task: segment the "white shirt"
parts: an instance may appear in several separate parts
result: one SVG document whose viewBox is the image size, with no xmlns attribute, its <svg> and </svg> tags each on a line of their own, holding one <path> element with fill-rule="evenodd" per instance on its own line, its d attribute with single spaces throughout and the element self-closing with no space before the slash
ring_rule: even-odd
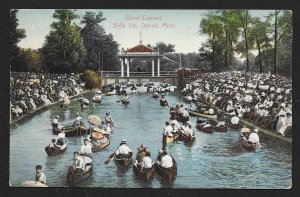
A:
<svg viewBox="0 0 300 197">
<path fill-rule="evenodd" d="M 193 136 L 193 130 L 189 128 L 186 128 L 184 131 L 186 135 Z"/>
<path fill-rule="evenodd" d="M 122 144 L 122 145 L 118 147 L 118 148 L 115 152 L 116 155 L 123 154 L 130 154 L 128 153 L 132 152 L 130 148 L 125 144 Z"/>
<path fill-rule="evenodd" d="M 173 132 L 172 134 L 173 129 L 170 125 L 166 127 L 165 127 L 164 131 L 164 135 L 173 136 Z"/>
<path fill-rule="evenodd" d="M 141 167 L 144 168 L 151 168 L 152 166 L 152 162 L 150 157 L 149 156 L 145 156 L 142 160 L 142 162 Z"/>
<path fill-rule="evenodd" d="M 168 168 L 173 167 L 172 157 L 170 155 L 166 155 L 162 157 L 161 160 L 161 166 L 165 168 Z"/>
<path fill-rule="evenodd" d="M 80 156 L 75 159 L 73 159 L 73 167 L 80 169 L 83 169 L 83 158 Z"/>
<path fill-rule="evenodd" d="M 208 111 L 209 114 L 214 114 L 214 109 L 212 108 L 211 107 Z"/>
<path fill-rule="evenodd" d="M 45 185 L 46 181 L 46 177 L 44 173 L 42 172 L 41 171 L 39 175 L 37 175 L 38 180 L 35 181 L 38 181 L 43 182 Z"/>
<path fill-rule="evenodd" d="M 81 144 L 81 148 L 80 152 L 83 154 L 92 154 L 91 146 L 88 144 L 85 145 L 84 143 L 82 146 Z"/>
<path fill-rule="evenodd" d="M 78 116 L 78 118 L 77 116 L 74 122 L 76 123 L 74 124 L 80 125 L 80 121 L 82 120 L 82 117 Z"/>
<path fill-rule="evenodd" d="M 181 116 L 185 117 L 189 117 L 189 114 L 187 110 L 184 110 L 183 113 L 183 115 Z"/>
<path fill-rule="evenodd" d="M 57 137 L 60 138 L 65 138 L 65 133 L 60 132 Z"/>
<path fill-rule="evenodd" d="M 260 142 L 259 141 L 259 137 L 257 133 L 251 133 L 249 136 L 249 137 L 248 141 L 254 143 Z"/>
<path fill-rule="evenodd" d="M 238 124 L 239 122 L 239 118 L 236 116 L 235 116 L 231 118 L 231 123 L 234 124 Z"/>
</svg>

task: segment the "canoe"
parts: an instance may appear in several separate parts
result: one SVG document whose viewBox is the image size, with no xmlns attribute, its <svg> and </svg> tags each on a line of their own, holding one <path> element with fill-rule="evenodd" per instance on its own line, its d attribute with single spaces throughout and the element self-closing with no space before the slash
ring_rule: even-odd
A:
<svg viewBox="0 0 300 197">
<path fill-rule="evenodd" d="M 173 166 L 170 168 L 165 168 L 161 166 L 161 165 L 157 163 L 155 164 L 155 168 L 158 174 L 166 180 L 166 181 L 171 182 L 177 174 L 177 164 L 174 158 L 171 155 L 173 162 Z"/>
<path fill-rule="evenodd" d="M 67 146 L 66 145 L 64 149 L 58 149 L 53 147 L 49 147 L 49 145 L 45 147 L 45 150 L 47 154 L 49 157 L 52 156 L 53 156 L 64 153 L 66 150 Z"/>
<path fill-rule="evenodd" d="M 223 126 L 217 126 L 219 127 L 213 126 L 213 129 L 217 130 L 215 131 L 223 132 L 227 132 L 227 126 L 225 125 L 221 125 Z"/>
<path fill-rule="evenodd" d="M 166 100 L 164 101 L 160 100 L 160 105 L 163 106 L 168 106 L 168 102 Z"/>
<path fill-rule="evenodd" d="M 241 134 L 240 137 L 240 141 L 242 145 L 246 150 L 251 151 L 255 151 L 257 149 L 258 145 L 257 143 L 249 143 L 247 142 L 247 138 Z"/>
<path fill-rule="evenodd" d="M 153 177 L 155 171 L 155 167 L 153 164 L 151 168 L 143 168 L 142 171 L 140 165 L 133 165 L 133 170 L 135 174 L 138 178 L 143 180 L 148 181 Z"/>
<path fill-rule="evenodd" d="M 89 100 L 87 98 L 83 98 L 82 101 L 83 104 L 88 106 L 89 104 Z"/>
<path fill-rule="evenodd" d="M 92 149 L 91 147 L 92 151 L 92 152 L 96 152 L 101 150 L 105 148 L 110 144 L 110 140 L 108 138 L 107 141 L 101 144 L 97 145 L 92 143 Z"/>
<path fill-rule="evenodd" d="M 92 100 L 94 103 L 101 103 L 102 101 L 103 100 L 96 97 L 93 97 Z"/>
<path fill-rule="evenodd" d="M 213 127 L 212 126 L 208 127 L 203 127 L 202 125 L 198 124 L 196 124 L 197 129 L 199 129 L 204 132 L 209 133 L 211 133 L 213 129 Z"/>
<path fill-rule="evenodd" d="M 105 93 L 105 96 L 110 96 L 115 95 L 115 92 L 109 92 Z"/>
<path fill-rule="evenodd" d="M 129 104 L 129 101 L 127 100 L 121 100 L 123 104 Z"/>
<path fill-rule="evenodd" d="M 151 97 L 156 98 L 160 97 L 158 96 L 160 95 L 154 95 Z"/>
<path fill-rule="evenodd" d="M 48 187 L 48 186 L 44 184 L 37 181 L 23 181 L 25 182 L 21 182 L 21 187 Z"/>
<path fill-rule="evenodd" d="M 132 161 L 132 155 L 131 153 L 130 158 L 118 158 L 117 154 L 115 157 L 115 160 L 116 164 L 121 165 L 119 166 L 127 167 Z"/>
<path fill-rule="evenodd" d="M 58 133 L 60 133 L 63 128 L 65 129 L 65 135 L 66 137 L 81 136 L 85 134 L 86 134 L 87 130 L 87 128 L 83 125 L 82 125 L 78 127 L 74 125 L 70 125 L 72 126 L 66 126 L 62 128 L 61 129 L 56 127 L 53 127 L 53 133 L 54 135 L 58 135 Z"/>
<path fill-rule="evenodd" d="M 240 128 L 240 124 L 234 124 L 228 123 L 225 125 L 229 128 L 235 129 L 239 129 Z"/>
<path fill-rule="evenodd" d="M 212 119 L 217 119 L 217 114 L 210 115 L 208 114 L 199 113 L 192 110 L 188 110 L 189 114 L 189 115 L 194 116 L 202 117 Z"/>
<path fill-rule="evenodd" d="M 84 171 L 81 173 L 75 173 L 72 166 L 69 167 L 67 175 L 67 182 L 70 186 L 74 186 L 85 180 L 91 176 L 93 170 L 92 159 L 88 157 L 83 156 L 83 157 L 86 162 L 84 163 L 90 163 L 90 166 L 88 170 Z"/>
<path fill-rule="evenodd" d="M 172 142 L 178 138 L 178 135 L 176 134 L 174 134 L 173 137 L 167 136 L 168 135 L 163 135 L 163 139 L 162 140 L 163 144 L 167 144 Z"/>
<path fill-rule="evenodd" d="M 181 132 L 179 134 L 178 140 L 186 142 L 192 142 L 196 140 L 194 139 L 196 139 L 194 135 L 192 136 L 187 136 Z"/>
</svg>

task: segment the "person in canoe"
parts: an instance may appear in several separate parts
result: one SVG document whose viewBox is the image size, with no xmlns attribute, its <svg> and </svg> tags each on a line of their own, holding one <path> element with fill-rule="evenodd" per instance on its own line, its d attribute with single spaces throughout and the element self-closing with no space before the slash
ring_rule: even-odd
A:
<svg viewBox="0 0 300 197">
<path fill-rule="evenodd" d="M 81 118 L 77 112 L 75 120 L 72 122 L 74 122 L 74 126 L 75 124 L 78 128 L 82 123 L 82 116 Z"/>
<path fill-rule="evenodd" d="M 136 159 L 136 163 L 141 163 L 143 158 L 145 157 L 147 151 L 147 147 L 144 147 L 141 143 L 141 146 L 137 148 L 138 153 L 137 154 Z"/>
<path fill-rule="evenodd" d="M 168 105 L 167 99 L 166 101 L 164 94 L 160 100 L 161 103 L 165 103 L 165 106 L 169 106 Z"/>
<path fill-rule="evenodd" d="M 116 151 L 115 150 L 115 155 L 119 158 L 130 158 L 132 155 L 132 150 L 128 147 L 126 139 L 123 139 L 120 144 Z"/>
<path fill-rule="evenodd" d="M 187 121 L 187 126 L 184 130 L 184 135 L 188 137 L 190 137 L 194 136 L 194 132 L 193 132 L 191 124 L 188 122 Z"/>
<path fill-rule="evenodd" d="M 57 128 L 59 123 L 58 118 L 59 120 L 59 116 L 57 114 L 54 119 L 52 121 L 52 126 L 55 128 Z"/>
<path fill-rule="evenodd" d="M 168 153 L 166 149 L 164 149 L 162 155 L 161 154 L 161 159 L 156 161 L 158 162 L 157 163 L 161 165 L 161 166 L 165 168 L 169 168 L 173 167 L 173 163 L 172 158 Z"/>
<path fill-rule="evenodd" d="M 35 181 L 45 184 L 46 184 L 46 177 L 45 175 L 42 171 L 42 166 L 40 165 L 36 165 L 35 169 L 36 169 Z"/>
<path fill-rule="evenodd" d="M 65 146 L 58 144 L 56 139 L 52 139 L 50 145 L 49 143 L 49 148 L 53 148 L 59 150 L 61 150 L 65 148 Z"/>
<path fill-rule="evenodd" d="M 261 147 L 259 140 L 258 131 L 258 129 L 254 129 L 254 133 L 253 131 L 249 136 L 248 141 L 248 143 L 252 144 L 250 143 L 257 143 L 258 147 Z"/>
<path fill-rule="evenodd" d="M 59 133 L 58 132 L 57 139 L 57 145 L 61 145 L 61 146 L 65 144 L 65 129 L 61 129 L 63 130 Z"/>
<path fill-rule="evenodd" d="M 106 125 L 109 124 L 113 125 L 113 121 L 112 117 L 111 117 L 109 112 L 106 112 L 105 119 L 105 123 Z"/>
<path fill-rule="evenodd" d="M 81 155 L 85 156 L 92 157 L 92 151 L 90 143 L 89 144 L 88 139 L 84 139 L 84 143 L 81 145 L 80 154 Z"/>
<path fill-rule="evenodd" d="M 127 94 L 126 93 L 122 99 L 122 101 L 127 102 L 129 101 L 129 98 Z"/>
<path fill-rule="evenodd" d="M 144 168 L 148 169 L 152 168 L 152 161 L 150 157 L 151 155 L 149 151 L 147 151 L 145 155 L 142 159 L 142 162 L 140 163 L 141 167 L 141 169 L 145 169 Z"/>
<path fill-rule="evenodd" d="M 179 133 L 180 124 L 179 124 L 177 120 L 172 120 L 171 124 L 172 122 L 172 128 L 174 133 Z"/>
<path fill-rule="evenodd" d="M 73 163 L 72 165 L 74 173 L 81 174 L 83 171 L 83 159 L 80 155 L 79 152 L 75 151 L 73 154 Z"/>
<path fill-rule="evenodd" d="M 169 122 L 166 122 L 165 125 L 166 125 L 164 129 L 163 136 L 166 136 L 173 137 L 174 131 L 172 127 Z"/>
</svg>

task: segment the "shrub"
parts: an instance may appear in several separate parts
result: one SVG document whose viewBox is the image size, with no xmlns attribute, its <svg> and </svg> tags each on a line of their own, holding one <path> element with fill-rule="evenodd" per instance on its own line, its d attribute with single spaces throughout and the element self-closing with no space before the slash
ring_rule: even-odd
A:
<svg viewBox="0 0 300 197">
<path fill-rule="evenodd" d="M 101 79 L 99 75 L 94 71 L 89 69 L 88 69 L 84 71 L 80 78 L 85 82 L 85 88 L 88 89 L 99 88 L 101 83 Z"/>
</svg>

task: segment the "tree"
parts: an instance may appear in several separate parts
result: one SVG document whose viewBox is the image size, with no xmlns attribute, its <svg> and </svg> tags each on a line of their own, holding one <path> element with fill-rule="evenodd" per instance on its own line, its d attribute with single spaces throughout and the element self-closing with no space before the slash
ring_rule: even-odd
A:
<svg viewBox="0 0 300 197">
<path fill-rule="evenodd" d="M 50 72 L 59 73 L 63 73 L 78 72 L 82 71 L 83 67 L 83 63 L 85 56 L 85 52 L 80 34 L 80 27 L 74 23 L 71 22 L 79 17 L 74 11 L 66 9 L 62 10 L 55 10 L 53 17 L 56 21 L 51 24 L 51 29 L 50 34 L 46 36 L 46 40 L 42 48 L 43 62 L 47 68 Z"/>
<path fill-rule="evenodd" d="M 20 49 L 17 45 L 21 40 L 22 39 L 26 37 L 25 30 L 23 29 L 19 29 L 18 26 L 19 25 L 18 21 L 19 21 L 16 16 L 18 12 L 18 10 L 14 9 L 10 11 L 10 27 L 9 42 L 10 54 L 10 58 L 11 70 L 14 71 L 21 71 L 22 67 L 20 67 L 18 59 L 19 59 Z"/>
<path fill-rule="evenodd" d="M 87 51 L 87 57 L 86 62 L 89 66 L 91 68 L 95 70 L 101 68 L 105 70 L 113 67 L 118 64 L 117 56 L 118 50 L 118 44 L 113 38 L 112 34 L 106 34 L 104 28 L 99 24 L 106 20 L 103 16 L 103 12 L 98 12 L 98 14 L 91 12 L 87 12 L 81 21 L 84 26 L 81 31 L 81 35 L 83 39 L 83 43 Z"/>
<path fill-rule="evenodd" d="M 220 16 L 216 15 L 214 12 L 210 12 L 207 16 L 207 17 L 201 20 L 200 27 L 200 33 L 208 35 L 209 37 L 207 44 L 210 45 L 212 53 L 212 70 L 215 71 L 217 70 L 216 65 L 217 58 L 216 55 L 217 50 L 219 54 L 221 51 L 217 49 L 218 46 L 223 37 L 223 33 L 222 24 L 220 21 Z"/>
<path fill-rule="evenodd" d="M 31 72 L 40 72 L 42 68 L 41 66 L 42 62 L 42 59 L 41 54 L 38 50 L 34 50 L 29 48 L 30 49 L 21 49 L 20 54 L 20 60 L 19 62 L 22 67 L 22 71 Z"/>
<path fill-rule="evenodd" d="M 163 42 L 160 42 L 156 43 L 156 44 L 154 48 L 155 50 L 159 51 L 160 54 L 169 53 L 175 52 L 175 45 L 169 44 L 167 44 Z"/>
<path fill-rule="evenodd" d="M 262 55 L 262 51 L 264 50 L 268 50 L 270 46 L 271 48 L 270 41 L 271 41 L 269 37 L 268 36 L 268 30 L 267 26 L 268 26 L 267 22 L 262 22 L 259 17 L 255 17 L 250 21 L 249 32 L 248 30 L 249 43 L 257 48 L 258 52 L 258 56 L 257 60 L 259 65 L 259 72 L 261 73 L 263 72 L 263 68 L 262 61 L 263 63 Z"/>
</svg>

